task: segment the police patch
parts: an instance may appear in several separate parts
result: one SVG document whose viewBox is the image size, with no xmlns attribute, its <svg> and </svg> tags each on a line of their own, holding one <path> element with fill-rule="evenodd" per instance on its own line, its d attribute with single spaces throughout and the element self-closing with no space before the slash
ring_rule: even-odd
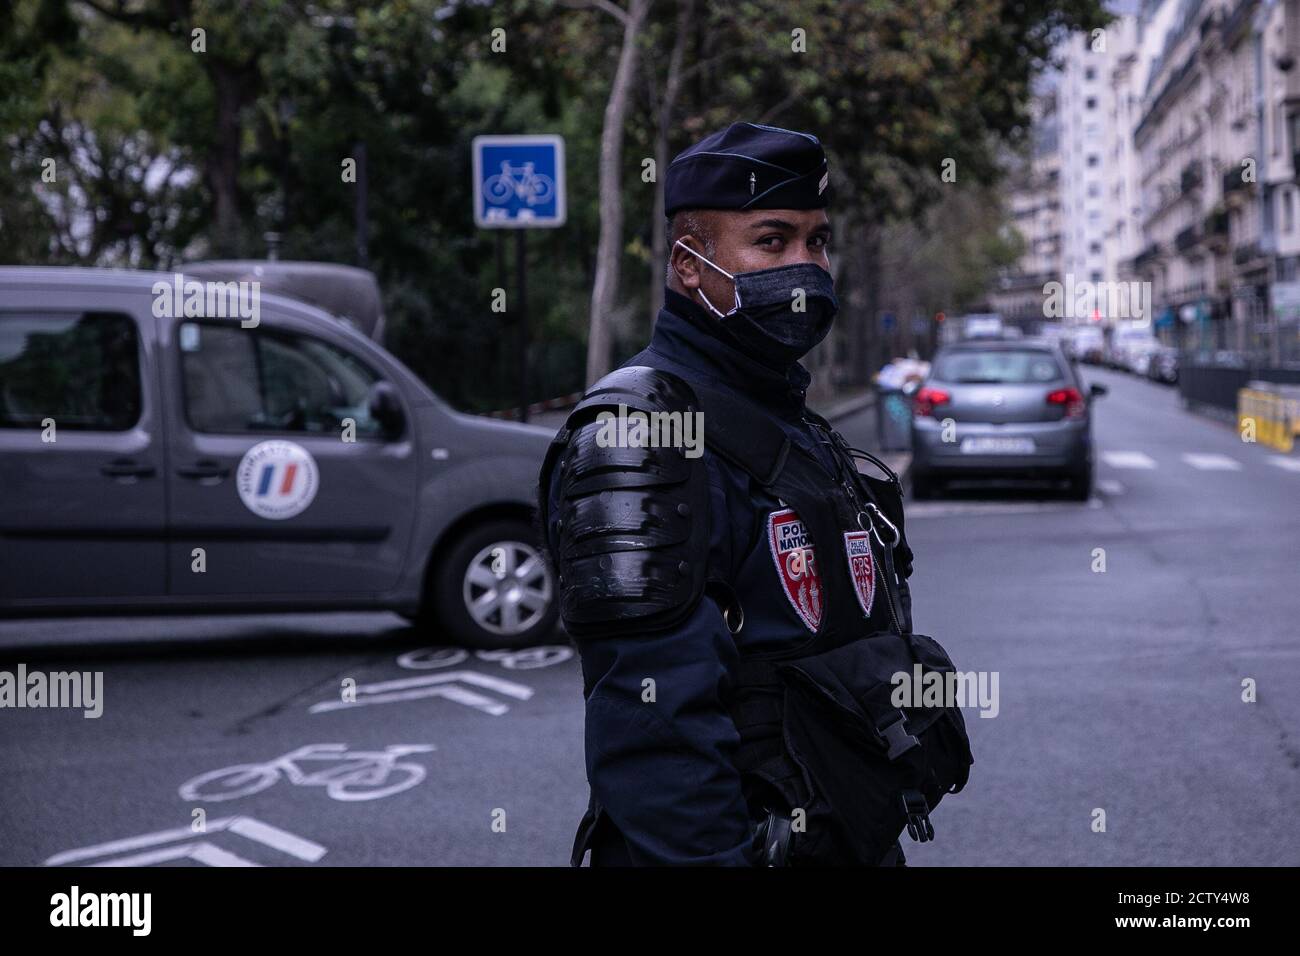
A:
<svg viewBox="0 0 1300 956">
<path fill-rule="evenodd" d="M 822 617 L 823 605 L 822 585 L 815 561 L 814 552 L 804 525 L 793 509 L 789 508 L 772 513 L 768 519 L 768 537 L 777 572 L 786 596 L 807 628 L 815 633 Z"/>
<path fill-rule="evenodd" d="M 876 583 L 876 574 L 869 533 L 865 531 L 853 531 L 844 533 L 846 555 L 855 592 L 865 614 L 870 616 Z"/>
</svg>

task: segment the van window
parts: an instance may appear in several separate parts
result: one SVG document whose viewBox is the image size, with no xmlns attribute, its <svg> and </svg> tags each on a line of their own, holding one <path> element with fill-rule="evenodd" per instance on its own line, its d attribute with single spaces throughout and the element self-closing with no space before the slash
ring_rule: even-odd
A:
<svg viewBox="0 0 1300 956">
<path fill-rule="evenodd" d="M 355 420 L 357 437 L 377 436 L 382 428 L 368 413 L 369 390 L 380 376 L 350 353 L 315 338 L 262 329 L 250 330 L 236 326 L 205 323 L 184 323 L 180 335 L 186 418 L 193 430 L 206 433 L 236 433 L 254 431 L 341 434 L 345 418 Z"/>
<path fill-rule="evenodd" d="M 53 419 L 58 429 L 124 431 L 136 425 L 141 413 L 142 398 L 137 328 L 133 319 L 125 314 L 104 312 L 46 313 L 0 313 L 0 428 L 41 428 L 43 419 Z"/>
</svg>

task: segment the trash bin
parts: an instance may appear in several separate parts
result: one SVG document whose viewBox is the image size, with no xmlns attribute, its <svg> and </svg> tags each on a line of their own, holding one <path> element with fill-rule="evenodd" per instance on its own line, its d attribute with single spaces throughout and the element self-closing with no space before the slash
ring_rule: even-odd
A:
<svg viewBox="0 0 1300 956">
<path fill-rule="evenodd" d="M 911 447 L 911 391 L 876 383 L 876 420 L 878 441 L 880 449 L 886 451 L 909 451 Z"/>
</svg>

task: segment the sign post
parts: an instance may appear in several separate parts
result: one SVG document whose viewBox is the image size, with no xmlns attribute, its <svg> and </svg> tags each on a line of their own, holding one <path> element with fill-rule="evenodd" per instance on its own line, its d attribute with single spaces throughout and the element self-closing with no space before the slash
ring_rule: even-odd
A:
<svg viewBox="0 0 1300 956">
<path fill-rule="evenodd" d="M 526 287 L 526 228 L 554 228 L 564 225 L 566 218 L 564 140 L 559 135 L 488 135 L 475 137 L 472 143 L 473 159 L 473 196 L 475 223 L 480 228 L 520 230 L 516 238 L 516 309 L 519 325 L 519 382 L 520 420 L 528 421 L 528 353 L 530 347 Z"/>
</svg>

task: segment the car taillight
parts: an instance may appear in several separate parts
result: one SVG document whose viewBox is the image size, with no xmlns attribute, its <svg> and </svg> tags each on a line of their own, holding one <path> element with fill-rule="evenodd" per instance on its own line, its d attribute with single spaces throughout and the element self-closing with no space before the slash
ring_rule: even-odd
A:
<svg viewBox="0 0 1300 956">
<path fill-rule="evenodd" d="M 1046 400 L 1049 405 L 1064 405 L 1066 417 L 1074 418 L 1082 416 L 1086 410 L 1086 406 L 1083 397 L 1079 391 L 1072 387 L 1054 390 L 1048 393 Z"/>
<path fill-rule="evenodd" d="M 950 394 L 944 390 L 928 387 L 923 387 L 914 395 L 914 403 L 913 412 L 915 417 L 929 417 L 933 415 L 936 406 L 947 404 L 950 400 Z"/>
</svg>

